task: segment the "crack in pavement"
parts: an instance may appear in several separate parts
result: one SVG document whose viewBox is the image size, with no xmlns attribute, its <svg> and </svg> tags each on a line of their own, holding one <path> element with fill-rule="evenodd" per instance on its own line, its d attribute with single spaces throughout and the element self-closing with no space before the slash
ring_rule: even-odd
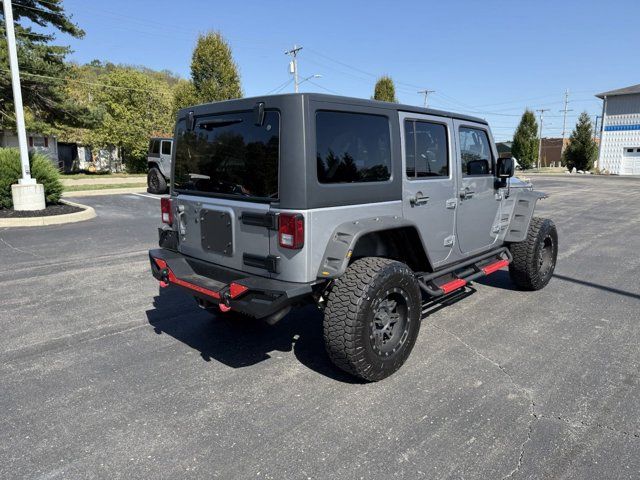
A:
<svg viewBox="0 0 640 480">
<path fill-rule="evenodd" d="M 558 420 L 572 427 L 577 428 L 597 428 L 609 431 L 614 433 L 632 438 L 640 439 L 640 433 L 621 430 L 615 428 L 610 426 L 598 423 L 591 423 L 580 420 L 575 421 L 565 417 L 557 415 L 551 419 Z M 548 416 L 543 418 L 549 418 Z"/>
<path fill-rule="evenodd" d="M 640 439 L 640 433 L 616 429 L 607 425 L 582 421 L 574 421 L 559 415 L 551 417 L 536 411 L 536 404 L 530 391 L 517 383 L 509 372 L 500 363 L 485 355 L 469 344 L 457 335 L 441 326 L 431 322 L 429 325 L 447 334 L 455 339 L 461 344 L 475 355 L 488 362 L 500 370 L 509 380 L 516 389 L 524 393 L 529 401 L 529 408 L 531 419 L 527 427 L 527 436 L 521 445 L 517 465 L 506 475 L 501 479 L 504 480 L 513 477 L 520 469 L 523 463 L 526 446 L 532 437 L 534 422 L 542 419 L 554 421 L 560 421 L 574 428 L 596 428 L 608 431 L 634 439 Z"/>
<path fill-rule="evenodd" d="M 18 252 L 30 255 L 36 258 L 43 258 L 38 255 L 34 253 L 20 249 L 12 245 L 8 242 L 2 238 L 0 238 L 0 242 L 1 242 L 11 249 L 12 249 Z"/>
<path fill-rule="evenodd" d="M 504 367 L 494 360 L 488 357 L 467 343 L 454 333 L 434 323 L 429 324 L 439 330 L 453 337 L 475 355 L 490 363 L 499 369 L 501 373 L 505 375 L 516 389 L 524 393 L 529 402 L 529 411 L 531 418 L 528 424 L 527 431 L 527 436 L 521 445 L 517 465 L 506 475 L 501 479 L 504 480 L 510 478 L 519 471 L 522 465 L 527 444 L 531 439 L 533 428 L 533 423 L 542 417 L 536 410 L 536 405 L 530 391 L 517 383 L 509 372 Z"/>
</svg>

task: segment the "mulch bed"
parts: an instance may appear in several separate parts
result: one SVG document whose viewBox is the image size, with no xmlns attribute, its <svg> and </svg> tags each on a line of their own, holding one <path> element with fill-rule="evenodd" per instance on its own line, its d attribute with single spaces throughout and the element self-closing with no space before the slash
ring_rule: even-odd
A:
<svg viewBox="0 0 640 480">
<path fill-rule="evenodd" d="M 30 217 L 53 216 L 74 213 L 81 211 L 85 209 L 76 206 L 64 204 L 59 204 L 55 205 L 48 205 L 44 210 L 30 211 L 16 211 L 12 209 L 0 209 L 0 218 L 25 218 Z"/>
</svg>

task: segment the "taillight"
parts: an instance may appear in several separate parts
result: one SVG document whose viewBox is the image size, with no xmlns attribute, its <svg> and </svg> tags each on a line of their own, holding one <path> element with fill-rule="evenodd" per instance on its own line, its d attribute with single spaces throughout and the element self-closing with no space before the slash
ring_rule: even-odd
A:
<svg viewBox="0 0 640 480">
<path fill-rule="evenodd" d="M 293 214 L 281 213 L 279 216 L 279 227 L 278 231 L 279 245 L 284 248 L 293 249 L 299 249 L 303 247 L 304 243 L 304 217 L 300 214 Z"/>
<path fill-rule="evenodd" d="M 161 214 L 162 222 L 169 225 L 172 225 L 173 221 L 172 203 L 170 198 L 164 196 L 161 200 Z"/>
</svg>

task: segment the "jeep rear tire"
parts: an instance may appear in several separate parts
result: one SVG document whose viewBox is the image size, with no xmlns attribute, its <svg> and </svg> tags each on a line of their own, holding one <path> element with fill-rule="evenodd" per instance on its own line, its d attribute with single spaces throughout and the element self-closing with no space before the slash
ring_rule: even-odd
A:
<svg viewBox="0 0 640 480">
<path fill-rule="evenodd" d="M 558 247 L 558 237 L 555 225 L 551 220 L 534 217 L 530 223 L 526 239 L 522 242 L 511 244 L 509 248 L 513 256 L 513 260 L 509 266 L 510 279 L 522 290 L 538 290 L 546 286 L 553 275 L 556 263 Z"/>
<path fill-rule="evenodd" d="M 149 170 L 147 177 L 148 192 L 155 194 L 162 194 L 166 193 L 167 189 L 167 184 L 166 180 L 158 168 L 152 166 Z"/>
<path fill-rule="evenodd" d="M 421 292 L 412 270 L 403 263 L 385 258 L 367 257 L 355 261 L 333 285 L 329 294 L 324 314 L 324 339 L 327 352 L 333 363 L 342 370 L 367 381 L 377 381 L 387 377 L 399 369 L 406 360 L 414 346 L 420 327 L 422 301 Z"/>
</svg>

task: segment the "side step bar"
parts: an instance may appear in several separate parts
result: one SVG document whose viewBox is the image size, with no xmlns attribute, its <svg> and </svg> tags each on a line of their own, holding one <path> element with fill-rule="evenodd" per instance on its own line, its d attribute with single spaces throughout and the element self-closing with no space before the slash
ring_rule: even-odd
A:
<svg viewBox="0 0 640 480">
<path fill-rule="evenodd" d="M 469 283 L 483 276 L 493 273 L 510 264 L 513 258 L 509 249 L 505 247 L 500 248 L 492 251 L 438 271 L 433 273 L 417 274 L 417 279 L 420 287 L 424 292 L 433 297 L 440 297 L 447 294 L 464 287 Z M 453 279 L 443 284 L 438 285 L 435 281 L 449 275 L 453 275 Z"/>
</svg>

